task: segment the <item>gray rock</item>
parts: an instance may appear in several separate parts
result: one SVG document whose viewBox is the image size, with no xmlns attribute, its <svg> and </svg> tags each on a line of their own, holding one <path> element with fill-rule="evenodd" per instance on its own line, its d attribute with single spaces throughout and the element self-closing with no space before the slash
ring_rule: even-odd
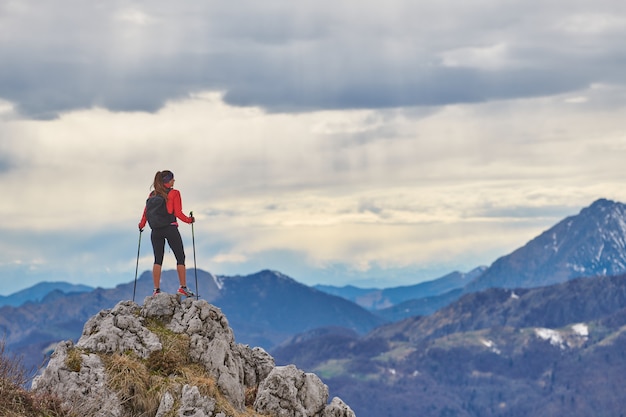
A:
<svg viewBox="0 0 626 417">
<path fill-rule="evenodd" d="M 164 293 L 161 293 L 154 296 L 145 297 L 141 313 L 145 317 L 154 317 L 163 319 L 167 319 L 171 318 L 176 310 L 180 305 L 180 301 L 178 296 Z"/>
<path fill-rule="evenodd" d="M 257 347 L 251 349 L 246 345 L 238 345 L 239 353 L 244 362 L 244 384 L 248 387 L 255 387 L 259 385 L 261 381 L 265 380 L 275 366 L 275 362 L 273 357 L 267 353 L 264 349 Z"/>
<path fill-rule="evenodd" d="M 168 390 L 163 396 L 156 414 L 155 417 L 163 417 L 171 414 L 175 404 L 175 400 L 172 394 Z"/>
<path fill-rule="evenodd" d="M 186 299 L 182 301 L 175 295 L 163 293 L 155 297 L 147 297 L 142 307 L 130 301 L 119 302 L 113 309 L 102 311 L 87 321 L 73 354 L 73 364 L 68 366 L 68 353 L 74 346 L 70 341 L 58 344 L 44 372 L 33 381 L 33 389 L 52 392 L 61 398 L 66 407 L 85 417 L 131 417 L 134 411 L 120 404 L 120 399 L 107 385 L 106 369 L 99 355 L 134 352 L 138 358 L 152 358 L 151 353 L 164 350 L 159 336 L 148 329 L 146 323 L 154 319 L 159 320 L 171 332 L 189 336 L 189 361 L 201 364 L 208 375 L 214 378 L 219 390 L 235 409 L 242 411 L 246 408 L 246 393 L 253 397 L 248 399 L 259 413 L 282 417 L 354 417 L 352 410 L 337 397 L 327 406 L 328 389 L 316 375 L 298 370 L 295 366 L 275 367 L 274 359 L 262 349 L 236 343 L 227 319 L 220 309 L 202 300 Z M 171 416 L 175 412 L 178 416 L 213 417 L 217 399 L 203 396 L 197 386 L 177 384 L 172 379 L 172 385 L 166 387 L 158 403 L 157 417 Z M 75 364 L 77 351 L 80 356 L 80 365 Z M 217 413 L 214 417 L 227 417 L 222 413 Z"/>
<path fill-rule="evenodd" d="M 93 352 L 108 353 L 132 351 L 143 358 L 147 358 L 151 352 L 163 349 L 158 337 L 144 326 L 144 320 L 139 314 L 139 306 L 131 301 L 119 302 L 112 310 L 104 310 L 87 321 L 83 329 L 82 335 L 76 346 Z"/>
<path fill-rule="evenodd" d="M 355 417 L 355 414 L 352 409 L 339 398 L 338 397 L 334 397 L 329 405 L 325 407 L 321 417 Z"/>
<path fill-rule="evenodd" d="M 194 361 L 201 363 L 209 374 L 217 380 L 217 385 L 226 398 L 238 409 L 243 410 L 245 406 L 245 362 L 240 355 L 241 348 L 235 343 L 234 334 L 221 310 L 203 300 L 186 299 L 180 308 L 175 311 L 167 328 L 177 333 L 184 333 L 190 336 L 190 358 Z"/>
<path fill-rule="evenodd" d="M 275 367 L 259 387 L 254 407 L 257 412 L 283 417 L 308 417 L 319 416 L 325 408 L 328 398 L 328 387 L 314 374 L 302 372 L 293 365 L 280 367 Z"/>
<path fill-rule="evenodd" d="M 35 377 L 31 385 L 32 389 L 53 393 L 63 400 L 63 405 L 77 415 L 93 417 L 122 417 L 123 413 L 120 401 L 116 394 L 108 389 L 105 382 L 106 378 L 104 365 L 97 354 L 81 354 L 80 370 L 69 369 L 67 364 L 68 352 L 73 346 L 72 342 L 68 341 L 58 343 L 46 368 L 41 375 Z"/>
<path fill-rule="evenodd" d="M 181 405 L 178 415 L 181 417 L 212 417 L 215 406 L 215 399 L 202 396 L 199 391 L 198 387 L 194 386 L 185 385 L 182 390 Z"/>
</svg>

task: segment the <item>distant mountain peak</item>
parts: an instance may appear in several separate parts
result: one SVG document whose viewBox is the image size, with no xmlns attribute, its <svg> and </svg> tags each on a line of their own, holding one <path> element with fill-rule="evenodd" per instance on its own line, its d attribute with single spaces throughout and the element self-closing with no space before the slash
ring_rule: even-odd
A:
<svg viewBox="0 0 626 417">
<path fill-rule="evenodd" d="M 626 204 L 606 199 L 599 199 L 594 202 L 588 207 L 582 209 L 579 216 L 589 216 L 596 217 L 600 220 L 607 221 L 612 218 L 621 218 L 626 210 Z"/>
<path fill-rule="evenodd" d="M 613 205 L 616 203 L 612 200 L 610 200 L 606 198 L 599 198 L 593 202 L 589 207 L 592 208 L 599 206 Z"/>
<path fill-rule="evenodd" d="M 274 275 L 277 278 L 284 280 L 294 281 L 294 279 L 278 271 L 274 270 L 264 270 L 263 273 L 266 273 Z"/>
<path fill-rule="evenodd" d="M 626 204 L 602 198 L 595 201 L 588 207 L 582 209 L 579 214 L 566 218 L 512 253 L 498 259 L 481 275 L 466 287 L 466 293 L 492 287 L 502 287 L 506 288 L 542 286 L 566 281 L 577 277 L 590 276 L 616 275 L 626 272 Z"/>
<path fill-rule="evenodd" d="M 246 276 L 246 278 L 252 278 L 250 279 L 261 278 L 276 278 L 280 280 L 289 281 L 295 281 L 294 279 L 278 271 L 269 269 L 265 269 Z"/>
<path fill-rule="evenodd" d="M 624 206 L 624 205 L 618 202 L 604 198 L 599 198 L 599 199 L 593 202 L 588 208 L 584 208 L 582 211 L 598 209 L 615 208 L 613 207 L 620 206 Z"/>
<path fill-rule="evenodd" d="M 95 288 L 80 284 L 73 284 L 65 282 L 54 282 L 42 281 L 30 287 L 7 296 L 0 296 L 0 307 L 5 305 L 17 307 L 27 302 L 38 302 L 47 298 L 48 295 L 52 293 L 68 294 L 73 293 L 90 292 Z"/>
</svg>

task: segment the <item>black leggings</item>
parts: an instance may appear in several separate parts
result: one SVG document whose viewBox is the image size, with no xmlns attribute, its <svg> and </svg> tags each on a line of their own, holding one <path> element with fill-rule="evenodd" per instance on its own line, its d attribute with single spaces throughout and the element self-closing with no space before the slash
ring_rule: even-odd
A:
<svg viewBox="0 0 626 417">
<path fill-rule="evenodd" d="M 152 230 L 151 237 L 154 255 L 154 264 L 162 265 L 164 256 L 165 244 L 166 239 L 175 256 L 176 257 L 177 265 L 185 265 L 185 256 L 182 239 L 177 225 L 169 225 L 169 226 Z"/>
</svg>

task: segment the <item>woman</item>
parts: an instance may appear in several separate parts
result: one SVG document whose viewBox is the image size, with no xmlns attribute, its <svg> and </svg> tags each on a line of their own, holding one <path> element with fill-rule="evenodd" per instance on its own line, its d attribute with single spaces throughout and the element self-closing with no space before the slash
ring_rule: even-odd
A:
<svg viewBox="0 0 626 417">
<path fill-rule="evenodd" d="M 183 213 L 180 191 L 173 189 L 175 180 L 174 175 L 171 171 L 166 170 L 157 172 L 154 179 L 153 190 L 148 197 L 139 226 L 141 232 L 148 221 L 152 229 L 151 238 L 154 254 L 153 277 L 154 289 L 153 296 L 160 293 L 160 280 L 166 239 L 174 254 L 177 262 L 177 270 L 180 286 L 177 293 L 189 297 L 195 295 L 186 287 L 186 279 L 185 256 L 182 239 L 178 227 L 177 218 L 188 224 L 195 222 L 194 217 L 188 217 Z M 159 223 L 165 217 L 165 222 Z"/>
</svg>

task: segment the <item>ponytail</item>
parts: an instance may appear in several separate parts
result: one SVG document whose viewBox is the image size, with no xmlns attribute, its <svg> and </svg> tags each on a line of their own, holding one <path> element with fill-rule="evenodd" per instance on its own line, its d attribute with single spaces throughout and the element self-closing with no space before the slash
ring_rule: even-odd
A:
<svg viewBox="0 0 626 417">
<path fill-rule="evenodd" d="M 168 191 L 164 184 L 163 180 L 166 175 L 170 174 L 170 171 L 158 171 L 155 175 L 152 187 L 154 190 L 154 195 L 161 195 L 167 202 Z"/>
</svg>

